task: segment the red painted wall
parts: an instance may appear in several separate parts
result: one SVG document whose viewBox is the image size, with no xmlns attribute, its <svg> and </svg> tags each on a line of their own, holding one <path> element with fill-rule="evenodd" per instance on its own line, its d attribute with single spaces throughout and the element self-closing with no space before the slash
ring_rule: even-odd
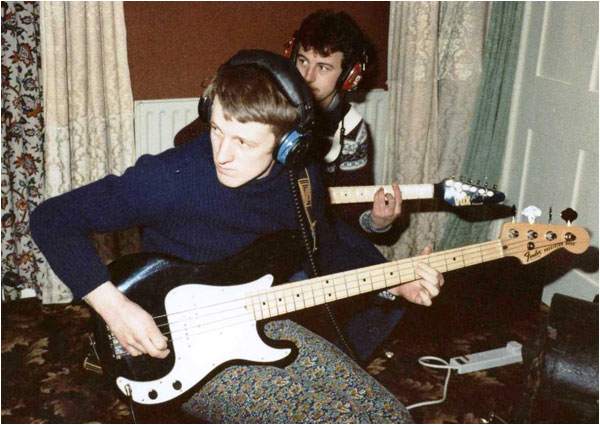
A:
<svg viewBox="0 0 600 425">
<path fill-rule="evenodd" d="M 201 95 L 203 79 L 212 77 L 219 66 L 240 49 L 257 48 L 282 53 L 284 44 L 298 27 L 305 16 L 320 8 L 346 12 L 354 18 L 376 47 L 376 60 L 371 60 L 371 67 L 360 88 L 385 88 L 387 60 L 387 41 L 389 10 L 389 2 L 124 2 L 127 31 L 128 55 L 134 100 L 195 97 Z"/>
</svg>

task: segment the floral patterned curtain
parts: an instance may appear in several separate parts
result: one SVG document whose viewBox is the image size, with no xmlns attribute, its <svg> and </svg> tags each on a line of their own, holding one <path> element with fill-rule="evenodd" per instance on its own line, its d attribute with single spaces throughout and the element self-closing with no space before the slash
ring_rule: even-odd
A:
<svg viewBox="0 0 600 425">
<path fill-rule="evenodd" d="M 28 224 L 29 214 L 40 201 L 43 188 L 43 154 L 44 124 L 42 112 L 42 93 L 40 67 L 40 47 L 39 2 L 2 2 L 2 196 L 2 265 L 3 277 L 9 272 L 15 273 L 26 288 L 33 288 L 39 296 L 43 278 L 42 266 L 45 260 L 32 240 Z"/>
</svg>

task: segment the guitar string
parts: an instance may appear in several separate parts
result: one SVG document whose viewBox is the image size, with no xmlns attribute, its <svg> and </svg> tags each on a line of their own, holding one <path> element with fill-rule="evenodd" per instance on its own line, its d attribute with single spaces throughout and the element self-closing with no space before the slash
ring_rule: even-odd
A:
<svg viewBox="0 0 600 425">
<path fill-rule="evenodd" d="M 296 300 L 294 294 L 298 298 L 303 291 L 297 292 L 291 295 L 288 293 L 294 289 L 305 289 L 316 284 L 322 283 L 322 279 L 315 278 L 311 284 L 310 280 L 305 281 L 300 285 L 288 288 L 283 287 L 280 291 L 275 291 L 276 287 L 269 288 L 271 291 L 244 296 L 243 298 L 228 300 L 222 303 L 214 304 L 207 306 L 193 308 L 180 312 L 169 313 L 170 318 L 176 315 L 191 311 L 200 310 L 208 307 L 212 308 L 224 304 L 230 304 L 234 302 L 239 302 L 263 296 L 267 298 L 259 303 L 266 307 L 261 310 L 273 310 L 273 301 L 275 301 L 274 305 L 276 313 L 268 316 L 259 318 L 259 320 L 291 312 L 286 308 L 284 312 L 279 311 L 279 307 L 285 307 L 290 304 L 294 304 L 291 311 L 296 311 Z M 459 265 L 458 269 L 485 262 L 492 260 L 483 258 L 498 251 L 497 244 L 498 240 L 484 243 L 477 247 L 487 246 L 483 249 L 477 249 L 473 247 L 460 248 L 454 251 L 460 250 L 465 251 L 461 257 L 459 262 L 453 263 Z M 361 283 L 359 282 L 361 279 L 349 272 L 345 272 L 336 277 L 327 280 L 327 282 L 336 280 L 343 278 L 344 282 L 335 283 L 328 294 L 325 287 L 316 289 L 323 292 L 322 300 L 327 298 L 325 294 L 329 296 L 334 292 L 338 297 L 340 293 L 347 292 L 355 288 L 360 291 L 356 295 L 360 294 Z M 403 283 L 416 279 L 414 272 L 414 262 L 422 262 L 417 256 L 413 259 L 399 260 L 404 263 L 410 261 L 411 265 L 407 264 L 403 265 L 396 264 L 397 273 L 395 279 L 403 279 L 406 270 L 410 271 L 408 280 Z M 448 255 L 440 255 L 443 253 L 438 253 L 438 255 L 433 254 L 424 257 L 429 259 L 429 265 L 442 269 L 446 266 L 446 271 L 455 270 L 448 266 Z M 394 279 L 386 278 L 383 271 L 377 275 L 372 275 L 369 279 L 362 278 L 362 282 L 367 282 L 371 285 L 371 289 L 362 293 L 370 292 L 376 290 L 375 285 Z M 233 308 L 209 313 L 203 316 L 197 316 L 196 319 L 200 319 L 207 316 L 225 313 L 231 310 L 237 310 L 237 308 Z M 303 299 L 305 305 L 313 301 L 313 304 L 306 308 L 322 304 L 316 302 L 314 298 L 304 296 Z M 293 302 L 284 302 L 283 306 L 280 304 L 284 298 L 290 299 L 290 296 Z M 176 324 L 189 319 L 184 318 L 184 320 L 176 321 L 169 321 L 170 324 Z M 155 319 L 167 317 L 165 315 L 155 316 Z M 508 248 L 503 252 L 514 251 L 514 248 Z M 469 264 L 467 264 L 475 258 L 479 261 Z M 511 244 L 528 243 L 526 242 L 518 241 Z M 395 286 L 396 282 L 382 287 L 391 286 Z M 279 297 L 279 303 L 274 299 Z M 167 326 L 168 324 L 162 324 L 158 326 Z M 452 261 L 456 261 L 457 255 Z M 397 284 L 403 284 L 400 280 Z M 443 254 L 448 254 L 448 250 Z M 287 291 L 288 295 L 284 295 Z"/>
<path fill-rule="evenodd" d="M 487 261 L 491 261 L 494 259 L 498 259 L 503 257 L 497 257 L 490 260 L 485 260 L 482 258 L 486 255 L 490 255 L 483 252 L 488 251 L 496 251 L 497 247 L 491 245 L 497 245 L 502 240 L 498 239 L 497 240 L 485 242 L 481 244 L 477 244 L 476 246 L 469 246 L 462 248 L 458 248 L 438 253 L 431 254 L 427 256 L 421 256 L 403 260 L 397 260 L 400 262 L 409 262 L 414 263 L 415 259 L 422 257 L 432 260 L 436 260 L 443 256 L 446 257 L 446 254 L 455 251 L 478 251 L 467 254 L 463 254 L 463 268 L 472 265 L 480 264 Z M 282 313 L 279 310 L 279 306 L 275 304 L 276 313 L 268 316 L 257 319 L 255 318 L 248 320 L 248 314 L 243 314 L 226 318 L 227 319 L 219 319 L 209 324 L 215 324 L 221 322 L 229 321 L 243 317 L 245 320 L 233 323 L 225 324 L 221 327 L 208 330 L 203 330 L 199 332 L 179 338 L 180 337 L 173 337 L 174 332 L 180 332 L 195 328 L 206 327 L 206 322 L 200 325 L 196 325 L 185 329 L 178 329 L 174 331 L 166 332 L 161 333 L 164 335 L 171 335 L 172 338 L 167 341 L 172 342 L 181 339 L 195 337 L 210 332 L 214 332 L 229 327 L 239 325 L 245 323 L 250 323 L 254 324 L 258 320 L 266 319 L 288 313 L 290 311 L 286 311 Z M 524 251 L 531 251 L 526 246 L 530 241 L 514 241 L 504 245 L 500 244 L 503 254 L 508 254 L 512 256 L 515 252 Z M 268 292 L 266 293 L 256 294 L 233 300 L 229 300 L 222 303 L 186 310 L 187 312 L 196 310 L 200 310 L 207 307 L 214 307 L 219 305 L 230 304 L 234 302 L 240 302 L 249 298 L 253 298 L 259 296 L 269 296 Z M 467 255 L 475 256 L 479 256 L 482 261 L 467 265 L 466 260 Z M 548 241 L 547 243 L 536 245 L 536 249 L 542 249 L 555 244 L 565 242 L 563 241 Z M 308 308 L 322 304 L 326 302 L 323 296 L 323 302 L 317 303 L 314 298 L 306 298 L 307 301 L 311 300 L 311 301 L 315 302 L 313 305 L 303 308 Z M 167 315 L 156 316 L 155 318 L 165 318 L 184 313 L 182 312 L 174 312 Z M 163 324 L 156 324 L 160 327 L 181 323 L 183 321 L 178 321 L 170 322 Z M 240 310 L 237 308 L 233 308 L 231 309 L 223 310 L 216 312 L 219 315 L 226 312 Z M 319 280 L 319 278 L 314 278 L 307 281 L 302 281 L 303 285 L 299 285 L 298 287 L 303 288 L 309 284 L 307 283 L 311 280 Z M 384 279 L 382 280 L 375 280 L 374 283 L 386 282 L 385 275 L 383 275 Z M 333 290 L 337 293 L 337 288 L 341 284 L 334 284 Z M 349 274 L 352 272 L 340 273 L 341 277 L 346 278 L 345 274 Z M 215 315 L 215 312 L 213 312 L 201 317 Z M 396 268 L 400 271 L 400 264 L 396 264 Z M 414 267 L 406 266 L 403 268 L 414 269 Z M 436 266 L 430 260 L 428 264 Z M 371 287 L 373 287 L 373 279 L 371 279 Z M 381 266 L 388 263 L 383 263 L 376 266 Z M 267 305 L 268 309 L 272 310 L 271 306 Z M 189 320 L 184 318 L 183 322 Z M 444 259 L 444 263 L 448 260 Z M 400 284 L 408 283 L 408 281 Z M 257 311 L 253 311 L 255 315 Z M 278 287 L 268 288 L 273 289 Z M 120 354 L 127 354 L 126 352 Z M 481 249 L 477 249 L 478 246 Z M 334 280 L 333 278 L 328 280 Z M 304 302 L 305 306 L 307 302 Z"/>
<path fill-rule="evenodd" d="M 336 198 L 343 199 L 345 203 L 349 201 L 349 197 L 361 199 L 361 200 L 365 197 L 373 196 L 376 191 L 381 187 L 384 187 L 385 192 L 393 194 L 393 189 L 392 185 L 381 185 L 379 186 L 344 186 L 342 187 L 330 188 L 330 193 L 332 193 L 332 198 Z M 408 196 L 412 196 L 415 191 L 429 191 L 433 189 L 435 185 L 433 184 L 415 184 L 413 185 L 400 185 L 400 189 L 409 192 Z M 470 199 L 478 195 L 483 198 L 491 197 L 487 193 L 483 194 L 476 192 L 471 192 L 467 194 Z M 412 198 L 403 196 L 403 199 L 407 200 L 420 198 L 420 194 L 417 194 L 418 198 Z M 494 197 L 497 193 L 497 191 L 492 189 L 487 189 L 488 191 L 492 191 Z M 482 186 L 470 184 L 480 189 L 484 189 Z M 461 193 L 467 193 L 465 190 L 461 188 Z"/>
<path fill-rule="evenodd" d="M 322 283 L 323 278 L 313 278 L 296 284 L 292 287 L 279 286 L 280 290 L 276 291 L 277 287 L 271 287 L 268 292 L 248 295 L 238 299 L 228 300 L 224 302 L 201 307 L 192 308 L 184 311 L 169 313 L 170 316 L 189 312 L 208 307 L 214 307 L 225 303 L 238 302 L 257 297 L 271 295 L 270 300 L 268 299 L 265 301 L 273 301 L 277 296 L 276 292 L 284 293 L 294 289 L 305 289 L 315 284 Z M 434 267 L 438 266 L 437 261 L 440 267 L 444 265 L 448 266 L 448 259 L 443 256 L 444 258 L 440 260 L 442 256 L 440 252 L 429 256 L 421 256 L 410 259 L 399 260 L 403 262 L 412 262 L 401 266 L 397 264 L 396 267 L 401 280 L 404 274 L 411 276 L 407 281 L 416 279 L 414 272 L 414 262 L 421 262 L 420 257 L 427 259 L 430 265 Z M 366 278 L 359 279 L 353 272 L 341 272 L 338 277 L 335 275 L 326 281 L 328 283 L 342 278 L 346 281 L 342 283 L 334 283 L 332 290 L 338 293 L 342 291 L 346 291 L 361 287 L 360 280 L 367 282 Z M 482 256 L 489 255 L 489 251 L 497 252 L 497 241 L 491 241 L 483 244 L 490 245 L 494 245 L 491 249 L 483 250 L 479 249 L 474 252 L 463 254 L 461 260 L 462 265 L 459 267 L 464 267 L 466 262 L 474 258 L 481 258 Z M 369 280 L 372 285 L 381 283 L 392 279 L 385 279 L 384 270 L 380 270 L 379 274 L 371 276 Z M 388 263 L 383 263 L 374 267 L 381 269 L 383 265 L 387 264 L 387 267 L 394 268 Z M 303 291 L 299 291 L 292 295 L 292 300 L 294 295 L 300 295 Z M 167 315 L 162 315 L 153 317 L 157 319 L 165 317 Z M 372 287 L 368 292 L 374 291 L 379 288 Z M 383 276 L 384 279 L 377 279 L 378 276 Z M 355 283 L 357 286 L 348 286 Z M 325 288 L 318 289 L 325 291 Z M 470 249 L 469 251 L 474 251 L 474 249 Z M 404 273 L 408 270 L 410 273 Z M 303 298 L 309 300 L 312 298 Z M 174 324 L 179 322 L 170 322 Z M 456 261 L 455 257 L 452 261 Z M 222 312 L 228 311 L 224 309 Z M 388 286 L 395 286 L 393 284 Z M 386 286 L 385 284 L 381 289 Z M 398 282 L 400 285 L 402 282 Z M 288 294 L 288 298 L 291 296 Z M 279 301 L 281 302 L 281 297 Z M 366 272 L 367 270 L 362 271 Z"/>
<path fill-rule="evenodd" d="M 296 303 L 295 299 L 293 303 L 287 303 L 282 306 L 275 303 L 275 305 L 267 305 L 267 310 L 269 310 L 267 317 L 262 317 L 258 319 L 254 318 L 251 320 L 245 320 L 242 322 L 237 322 L 238 324 L 241 323 L 248 322 L 252 323 L 256 321 L 272 317 L 291 312 L 287 309 L 287 305 L 293 304 L 291 311 L 296 311 Z M 205 322 L 201 325 L 197 325 L 197 327 L 212 325 L 221 322 L 225 321 L 229 321 L 241 317 L 248 317 L 248 314 L 243 314 L 241 315 L 228 317 L 225 319 L 219 319 L 214 322 Z M 304 302 L 304 308 L 307 308 L 321 304 L 325 302 L 326 297 L 324 292 L 322 297 L 323 301 L 318 303 L 315 299 L 306 298 Z M 486 255 L 489 255 L 489 252 L 487 253 L 484 251 L 490 251 L 490 249 L 485 250 L 479 250 L 480 252 L 469 254 L 472 256 L 474 255 L 481 258 L 483 262 L 490 261 L 483 258 Z M 384 280 L 376 279 L 371 279 L 371 287 L 374 284 L 387 281 L 386 280 L 384 275 Z M 233 310 L 233 311 L 237 311 L 237 308 L 233 308 L 216 312 L 216 314 L 223 314 Z M 335 292 L 338 296 L 338 288 L 334 287 L 328 295 L 331 296 L 331 294 Z M 166 335 L 171 334 L 172 337 L 175 332 L 184 331 L 182 330 L 175 330 L 175 331 L 163 333 Z M 526 244 L 526 241 L 516 241 L 518 242 L 511 243 L 511 245 L 520 244 Z M 200 333 L 201 334 L 205 332 L 212 332 L 222 328 L 216 328 L 214 329 L 206 330 Z M 515 246 L 507 249 L 506 252 L 511 251 L 511 253 L 515 251 Z M 208 316 L 215 315 L 215 312 L 212 312 L 200 317 L 204 317 Z M 345 288 L 347 287 L 347 283 L 357 283 L 356 278 L 350 282 L 346 282 Z M 539 245 L 538 248 L 543 248 L 553 243 L 551 243 L 544 245 Z M 468 260 L 465 255 L 465 261 L 462 261 L 465 266 L 469 266 L 466 263 Z M 234 301 L 239 302 L 248 298 L 249 297 L 245 297 Z M 315 302 L 313 305 L 306 307 L 306 303 L 307 305 L 311 301 Z M 286 308 L 286 310 L 282 312 L 280 311 L 280 307 Z M 170 325 L 182 322 L 180 321 L 176 322 L 170 322 Z M 235 300 L 230 300 L 224 303 L 229 304 Z M 270 314 L 272 310 L 276 310 L 274 314 Z M 497 241 L 492 241 L 495 245 Z M 256 297 L 256 295 L 254 295 L 249 298 Z M 336 284 L 335 286 L 340 286 L 340 284 Z M 345 278 L 348 276 L 341 276 Z M 173 337 L 172 341 L 176 339 Z M 518 250 L 521 250 L 518 246 Z M 474 263 L 475 265 L 480 263 Z M 177 314 L 176 312 L 171 314 Z M 493 250 L 496 251 L 495 247 Z M 494 259 L 499 258 L 498 256 Z M 429 263 L 433 265 L 432 262 Z M 264 293 L 260 295 L 265 295 Z M 186 329 L 191 329 L 190 327 Z M 253 312 L 256 314 L 256 311 Z M 264 311 L 261 312 L 264 314 Z M 360 289 L 360 283 L 359 286 Z M 249 313 L 252 314 L 252 312 Z"/>
<path fill-rule="evenodd" d="M 222 315 L 232 311 L 239 312 L 239 303 L 257 297 L 266 296 L 268 304 L 262 304 L 267 306 L 268 312 L 267 317 L 262 317 L 256 320 L 256 310 L 252 309 L 249 314 L 254 313 L 254 317 L 248 321 L 248 313 L 245 313 L 220 319 L 213 322 L 203 322 L 202 324 L 181 329 L 177 329 L 162 333 L 171 336 L 170 343 L 179 338 L 174 333 L 186 332 L 190 329 L 217 325 L 221 322 L 235 320 L 241 317 L 245 318 L 240 322 L 230 323 L 229 326 L 247 322 L 254 323 L 258 320 L 276 316 L 290 312 L 289 305 L 292 304 L 291 312 L 297 310 L 297 303 L 293 296 L 291 297 L 294 302 L 283 305 L 271 303 L 278 294 L 272 292 L 269 300 L 268 293 L 258 294 L 207 306 L 189 309 L 185 312 L 189 312 L 209 307 L 213 309 L 217 306 L 230 305 L 235 302 L 238 306 L 231 308 L 218 311 L 212 311 L 202 316 L 196 316 L 195 320 L 197 320 L 214 315 Z M 355 287 L 348 287 L 349 284 L 355 284 L 360 294 L 360 279 L 351 273 L 341 273 L 338 278 L 344 278 L 344 283 L 335 283 L 328 294 L 326 288 L 321 288 L 322 294 L 319 301 L 316 296 L 310 297 L 304 296 L 302 308 L 308 308 L 325 303 L 328 297 L 335 293 L 335 300 L 340 294 L 340 292 L 346 293 Z M 483 244 L 479 244 L 475 247 L 468 247 L 447 251 L 444 254 L 452 253 L 452 251 L 462 251 L 462 265 L 474 258 L 482 259 L 484 255 L 489 255 L 490 245 L 493 245 L 493 252 L 497 251 L 498 241 L 491 241 Z M 403 263 L 412 263 L 410 264 L 396 264 L 395 267 L 401 279 L 406 269 L 411 270 L 410 277 L 406 280 L 412 280 L 415 278 L 414 271 L 414 263 L 418 261 L 419 256 L 414 258 L 403 260 Z M 370 289 L 366 293 L 375 290 L 375 286 L 384 281 L 383 288 L 387 282 L 386 276 L 383 272 L 375 276 L 371 276 L 369 280 Z M 436 266 L 436 261 L 444 257 L 440 263 L 440 267 L 445 264 L 448 268 L 446 255 L 442 255 L 443 253 L 436 253 L 435 255 L 423 256 L 431 265 Z M 295 285 L 293 289 L 301 289 L 312 288 L 309 292 L 314 294 L 314 283 L 322 283 L 322 279 L 316 278 L 310 280 L 316 281 L 311 285 L 307 283 L 299 285 Z M 190 321 L 186 316 L 181 319 L 176 321 L 171 320 L 164 324 L 158 324 L 159 327 L 171 326 L 171 328 L 180 323 Z M 187 334 L 184 338 L 189 338 L 206 332 L 218 330 L 222 328 L 215 328 L 208 330 L 204 330 L 200 333 L 191 335 Z M 169 313 L 169 319 L 175 315 L 183 313 L 181 312 Z M 285 288 L 277 292 L 281 294 L 287 291 Z M 333 278 L 327 280 L 328 282 L 338 280 Z M 264 315 L 264 309 L 258 310 Z M 281 308 L 285 308 L 285 311 L 281 312 Z M 284 295 L 280 300 L 287 297 Z M 167 315 L 162 315 L 161 319 Z M 395 279 L 399 279 L 396 275 Z M 391 285 L 395 287 L 395 283 Z M 340 291 L 340 287 L 344 290 Z"/>
</svg>

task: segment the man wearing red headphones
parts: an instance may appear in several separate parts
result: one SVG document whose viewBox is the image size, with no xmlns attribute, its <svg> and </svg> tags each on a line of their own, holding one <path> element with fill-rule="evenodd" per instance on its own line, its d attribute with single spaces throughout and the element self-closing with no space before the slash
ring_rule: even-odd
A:
<svg viewBox="0 0 600 425">
<path fill-rule="evenodd" d="M 327 187 L 373 185 L 373 143 L 363 117 L 347 102 L 346 93 L 356 89 L 365 71 L 369 42 L 354 20 L 347 13 L 319 10 L 309 15 L 303 20 L 299 29 L 285 46 L 284 56 L 292 60 L 311 89 L 316 107 L 314 136 L 316 140 L 314 153 L 316 160 L 322 164 L 324 182 Z M 402 302 L 393 302 L 397 297 L 390 292 L 384 291 L 372 299 L 351 304 L 338 304 L 332 307 L 343 334 L 359 359 L 363 361 L 371 355 L 373 351 L 390 333 L 404 314 Z M 394 195 L 385 195 L 382 187 L 375 193 L 372 208 L 365 208 L 365 204 L 338 204 L 333 206 L 337 214 L 369 240 L 376 243 L 388 243 L 389 236 L 394 237 L 390 230 L 394 221 L 401 213 L 402 196 L 398 185 L 394 184 Z M 340 345 L 336 334 L 326 322 L 322 322 L 314 330 Z M 346 230 L 338 229 L 341 238 L 346 239 Z M 423 254 L 431 253 L 431 249 L 427 247 Z M 307 327 L 313 323 L 304 322 Z"/>
<path fill-rule="evenodd" d="M 318 157 L 324 159 L 324 179 L 327 186 L 346 186 L 373 185 L 373 144 L 363 117 L 345 100 L 345 93 L 356 89 L 362 77 L 367 61 L 368 41 L 354 20 L 344 12 L 334 13 L 327 10 L 319 10 L 306 17 L 292 39 L 286 45 L 285 55 L 294 62 L 308 84 L 318 105 L 316 135 L 320 138 Z M 394 196 L 384 194 L 382 187 L 375 195 L 372 209 L 365 209 L 363 204 L 336 205 L 336 210 L 347 222 L 366 233 L 369 238 L 375 241 L 374 234 L 387 232 L 401 211 L 401 194 L 398 186 L 394 184 Z"/>
</svg>

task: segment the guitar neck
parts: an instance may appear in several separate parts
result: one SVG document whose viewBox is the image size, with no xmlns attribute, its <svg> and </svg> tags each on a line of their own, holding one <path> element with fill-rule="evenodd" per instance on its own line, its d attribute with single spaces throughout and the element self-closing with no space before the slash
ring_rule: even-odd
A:
<svg viewBox="0 0 600 425">
<path fill-rule="evenodd" d="M 248 294 L 246 298 L 246 306 L 254 315 L 255 321 L 270 318 L 358 295 L 381 290 L 418 279 L 414 269 L 419 262 L 427 263 L 441 272 L 451 271 L 494 260 L 504 257 L 503 247 L 500 240 L 487 242 L 416 257 L 390 262 L 326 276 L 275 286 L 263 292 Z"/>
<path fill-rule="evenodd" d="M 342 186 L 329 188 L 330 199 L 332 204 L 340 204 L 366 202 L 372 202 L 375 194 L 379 188 L 383 187 L 386 194 L 395 194 L 391 185 L 384 185 L 382 186 Z M 434 184 L 415 184 L 413 185 L 399 185 L 403 200 L 420 199 L 429 199 L 434 197 Z"/>
</svg>

